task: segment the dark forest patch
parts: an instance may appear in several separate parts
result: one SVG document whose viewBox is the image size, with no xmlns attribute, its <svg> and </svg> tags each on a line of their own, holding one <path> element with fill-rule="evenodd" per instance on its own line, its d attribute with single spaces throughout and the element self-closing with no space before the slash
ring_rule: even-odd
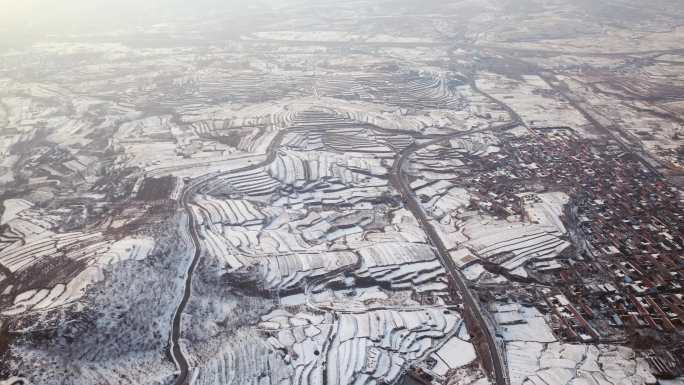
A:
<svg viewBox="0 0 684 385">
<path fill-rule="evenodd" d="M 175 188 L 176 178 L 171 176 L 165 176 L 167 177 L 155 178 L 146 178 L 137 194 L 137 200 L 154 201 L 168 199 Z"/>
</svg>

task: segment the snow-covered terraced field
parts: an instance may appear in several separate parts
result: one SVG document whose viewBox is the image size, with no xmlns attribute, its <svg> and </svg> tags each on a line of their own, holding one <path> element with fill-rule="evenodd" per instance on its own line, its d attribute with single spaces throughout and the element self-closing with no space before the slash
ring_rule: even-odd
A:
<svg viewBox="0 0 684 385">
<path fill-rule="evenodd" d="M 401 137 L 391 139 L 389 135 L 384 135 L 370 127 L 352 121 L 342 120 L 333 126 L 324 128 L 302 129 L 286 138 L 284 145 L 295 150 L 322 150 L 343 155 L 348 154 L 375 154 L 369 158 L 374 158 L 378 156 L 391 157 L 394 148 L 404 146 L 412 141 L 410 137 Z"/>
<path fill-rule="evenodd" d="M 463 233 L 468 239 L 465 245 L 482 257 L 501 265 L 509 270 L 514 270 L 530 260 L 541 260 L 555 258 L 564 250 L 570 246 L 569 242 L 561 238 L 562 234 L 555 227 L 542 225 L 496 221 L 487 222 L 485 218 L 474 218 L 465 223 Z"/>
<path fill-rule="evenodd" d="M 230 342 L 224 345 L 214 347 L 217 351 L 214 356 L 194 364 L 195 370 L 192 375 L 192 385 L 213 385 L 217 384 L 234 385 L 253 385 L 274 384 L 283 385 L 291 383 L 292 369 L 286 365 L 281 356 L 278 355 L 272 346 L 262 339 L 253 331 L 240 331 L 231 337 Z"/>
<path fill-rule="evenodd" d="M 491 207 L 491 202 L 486 200 L 497 195 L 483 190 L 466 189 L 471 182 L 460 182 L 460 176 L 465 175 L 477 179 L 477 173 L 482 171 L 468 169 L 473 159 L 499 153 L 498 140 L 487 133 L 477 133 L 464 138 L 453 139 L 447 144 L 431 145 L 417 152 L 410 166 L 410 172 L 418 178 L 411 185 L 425 210 L 435 221 L 435 227 L 441 232 L 445 243 L 451 250 L 467 247 L 474 256 L 498 265 L 515 274 L 527 276 L 524 267 L 528 262 L 555 259 L 571 246 L 562 219 L 564 205 L 570 200 L 566 194 L 559 192 L 518 194 L 514 199 L 519 201 L 525 214 L 521 219 L 510 215 L 507 219 L 493 217 L 490 213 L 474 212 L 474 206 Z M 494 199 L 496 203 L 503 204 L 501 200 Z"/>
<path fill-rule="evenodd" d="M 522 119 L 529 125 L 538 127 L 563 126 L 571 127 L 584 133 L 590 131 L 585 129 L 591 124 L 576 110 L 568 107 L 568 101 L 561 98 L 547 96 L 551 88 L 545 81 L 538 76 L 524 76 L 519 81 L 500 75 L 489 73 L 482 73 L 477 80 L 478 86 L 483 90 L 498 98 L 505 98 L 509 104 L 520 114 Z"/>
<path fill-rule="evenodd" d="M 239 249 L 244 244 L 246 248 L 253 248 L 252 244 L 247 236 L 243 238 L 238 236 L 229 238 L 226 233 L 222 232 L 221 228 L 213 227 L 201 227 L 199 233 L 204 253 L 215 261 L 226 265 L 233 270 L 245 266 L 248 262 L 240 256 Z"/>
<path fill-rule="evenodd" d="M 390 79 L 375 78 L 370 76 L 358 79 L 359 83 L 371 90 L 374 99 L 379 99 L 388 104 L 398 105 L 404 107 L 412 107 L 419 105 L 426 109 L 448 109 L 457 110 L 461 109 L 462 105 L 454 91 L 448 85 L 448 80 L 444 74 L 416 73 L 410 73 L 406 74 L 398 74 L 394 78 Z M 399 84 L 400 88 L 396 89 Z"/>
<path fill-rule="evenodd" d="M 633 350 L 627 347 L 600 344 L 596 345 L 563 343 L 556 340 L 548 323 L 537 309 L 510 303 L 496 306 L 493 313 L 497 321 L 499 332 L 506 342 L 506 352 L 511 384 L 516 385 L 562 384 L 578 384 L 601 385 L 620 384 L 643 385 L 655 383 L 655 379 L 651 373 L 648 364 L 644 358 L 637 356 Z"/>
<path fill-rule="evenodd" d="M 364 265 L 368 267 L 381 266 L 396 264 L 400 264 L 412 262 L 418 262 L 436 259 L 435 251 L 429 246 L 424 244 L 404 243 L 388 243 L 369 246 L 358 250 L 364 260 Z"/>
<path fill-rule="evenodd" d="M 339 155 L 316 151 L 299 152 L 283 150 L 269 167 L 269 174 L 286 185 L 301 185 L 321 180 L 336 179 L 347 185 L 357 184 L 371 178 L 368 174 L 383 176 L 387 175 L 387 169 L 383 167 L 379 159 L 360 156 L 356 156 L 348 152 Z"/>
<path fill-rule="evenodd" d="M 358 251 L 362 259 L 360 268 L 357 274 L 362 277 L 369 277 L 379 282 L 388 283 L 393 289 L 414 289 L 419 292 L 428 291 L 445 291 L 447 288 L 444 268 L 438 260 L 434 251 L 430 246 L 424 244 L 393 242 L 389 243 L 381 243 L 359 249 Z"/>
<path fill-rule="evenodd" d="M 247 226 L 260 224 L 264 222 L 265 217 L 252 202 L 245 200 L 239 200 L 227 199 L 223 200 L 208 196 L 203 198 L 199 198 L 195 200 L 196 206 L 202 212 L 197 215 L 203 220 L 198 224 L 204 224 L 206 221 L 210 223 L 236 226 L 238 225 Z"/>
<path fill-rule="evenodd" d="M 459 315 L 443 308 L 426 308 L 405 311 L 385 310 L 345 314 L 333 317 L 331 313 L 316 314 L 306 313 L 293 314 L 281 311 L 276 311 L 262 318 L 262 322 L 258 325 L 268 337 L 268 342 L 282 355 L 292 368 L 291 384 L 366 384 L 393 383 L 408 368 L 409 362 L 421 359 L 439 347 L 443 338 L 455 332 L 460 319 Z"/>
<path fill-rule="evenodd" d="M 23 274 L 27 271 L 34 272 L 42 266 L 51 264 L 50 259 L 63 258 L 78 264 L 69 272 L 43 277 L 40 288 L 19 292 L 14 298 L 13 305 L 1 313 L 5 315 L 16 315 L 34 311 L 45 311 L 72 303 L 80 299 L 85 293 L 87 286 L 103 279 L 103 268 L 129 259 L 142 260 L 148 256 L 154 247 L 155 241 L 150 238 L 136 238 L 130 237 L 115 241 L 103 239 L 101 233 L 86 234 L 82 233 L 71 233 L 69 234 L 56 234 L 35 242 L 19 247 L 9 247 L 0 252 L 2 265 L 8 268 L 12 273 Z M 32 277 L 33 280 L 41 277 Z"/>
<path fill-rule="evenodd" d="M 300 208 L 308 206 L 337 205 L 341 205 L 350 206 L 355 209 L 367 209 L 372 206 L 372 203 L 377 202 L 383 193 L 387 191 L 387 181 L 378 179 L 372 179 L 358 187 L 346 187 L 341 182 L 331 181 L 327 183 L 315 183 L 303 187 L 301 191 L 282 196 L 272 203 L 277 207 L 285 207 Z"/>
<path fill-rule="evenodd" d="M 435 359 L 438 362 L 432 370 L 436 375 L 445 376 L 451 370 L 456 369 L 469 364 L 477 359 L 475 348 L 469 341 L 470 337 L 466 331 L 460 333 L 447 341 L 447 342 L 430 357 Z M 466 330 L 463 322 L 459 328 Z"/>
<path fill-rule="evenodd" d="M 499 147 L 469 140 L 464 142 L 470 145 L 466 148 L 462 147 L 462 143 L 455 143 L 445 146 L 441 146 L 437 145 L 429 146 L 415 154 L 409 167 L 409 174 L 425 179 L 425 182 L 444 180 L 452 180 L 456 177 L 460 177 L 470 174 L 467 166 L 469 157 L 484 155 L 497 152 Z"/>
<path fill-rule="evenodd" d="M 60 256 L 64 256 L 75 260 L 86 259 L 94 257 L 96 253 L 100 252 L 108 242 L 102 240 L 102 233 L 71 233 L 55 234 L 24 245 L 16 243 L 0 251 L 0 263 L 14 273 L 27 269 L 34 265 L 46 262 L 46 260 Z"/>
<path fill-rule="evenodd" d="M 231 174 L 213 179 L 212 181 L 204 186 L 200 192 L 208 194 L 239 194 L 249 196 L 266 196 L 271 194 L 279 188 L 280 183 L 269 175 L 266 169 L 255 169 Z"/>
<path fill-rule="evenodd" d="M 354 253 L 347 251 L 342 251 L 338 252 L 324 252 L 308 254 L 304 253 L 267 257 L 258 266 L 260 273 L 264 282 L 264 287 L 268 289 L 285 291 L 301 284 L 304 279 L 312 279 L 333 272 L 354 267 L 358 261 L 358 256 Z"/>
<path fill-rule="evenodd" d="M 446 215 L 450 214 L 454 211 L 467 207 L 470 203 L 471 195 L 466 189 L 459 187 L 453 183 L 445 180 L 432 181 L 432 182 L 417 184 L 414 183 L 413 187 L 415 192 L 418 197 L 425 201 L 424 205 L 429 214 L 439 220 Z"/>
</svg>

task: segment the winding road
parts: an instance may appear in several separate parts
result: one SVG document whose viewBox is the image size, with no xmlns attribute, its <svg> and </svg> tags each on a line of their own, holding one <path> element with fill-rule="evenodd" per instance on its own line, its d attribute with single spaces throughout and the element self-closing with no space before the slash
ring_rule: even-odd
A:
<svg viewBox="0 0 684 385">
<path fill-rule="evenodd" d="M 179 373 L 175 383 L 178 385 L 186 385 L 189 381 L 189 365 L 185 356 L 182 351 L 179 341 L 181 334 L 181 327 L 182 315 L 190 297 L 192 282 L 192 276 L 199 260 L 201 252 L 199 240 L 195 224 L 195 220 L 189 205 L 189 198 L 192 194 L 188 193 L 192 188 L 184 190 L 181 200 L 182 204 L 188 215 L 188 225 L 194 249 L 194 254 L 185 276 L 184 294 L 175 312 L 172 323 L 171 339 L 169 347 L 170 354 L 179 369 Z"/>
<path fill-rule="evenodd" d="M 183 296 L 177 307 L 173 317 L 171 335 L 168 350 L 171 357 L 178 369 L 178 375 L 175 382 L 176 385 L 188 385 L 191 381 L 189 364 L 181 348 L 180 341 L 182 330 L 182 316 L 191 295 L 192 287 L 192 277 L 201 256 L 200 239 L 192 209 L 191 210 L 190 201 L 197 191 L 212 179 L 231 174 L 253 170 L 266 166 L 274 160 L 283 138 L 286 134 L 295 131 L 286 129 L 279 132 L 274 138 L 270 144 L 266 152 L 267 156 L 263 161 L 255 164 L 221 173 L 206 175 L 196 180 L 192 181 L 184 188 L 180 201 L 185 211 L 188 218 L 188 228 L 193 245 L 194 251 L 193 257 L 185 275 L 184 291 Z"/>
</svg>

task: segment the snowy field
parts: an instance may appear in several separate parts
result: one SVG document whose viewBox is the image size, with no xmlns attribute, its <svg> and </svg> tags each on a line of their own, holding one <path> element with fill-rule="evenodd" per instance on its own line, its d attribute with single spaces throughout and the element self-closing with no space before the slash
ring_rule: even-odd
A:
<svg viewBox="0 0 684 385">
<path fill-rule="evenodd" d="M 604 385 L 605 384 L 630 384 L 637 385 L 654 384 L 655 380 L 646 361 L 632 350 L 626 347 L 607 345 L 571 344 L 557 341 L 546 319 L 535 308 L 527 307 L 514 303 L 497 305 L 492 313 L 497 321 L 498 331 L 503 337 L 505 341 L 506 356 L 512 385 L 557 384 L 563 383 Z"/>
</svg>

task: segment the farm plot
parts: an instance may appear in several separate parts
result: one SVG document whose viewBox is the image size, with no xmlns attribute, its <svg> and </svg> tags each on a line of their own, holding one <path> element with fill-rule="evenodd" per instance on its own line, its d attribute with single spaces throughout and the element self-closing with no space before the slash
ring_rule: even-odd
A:
<svg viewBox="0 0 684 385">
<path fill-rule="evenodd" d="M 228 175 L 215 178 L 201 188 L 200 193 L 204 194 L 225 195 L 242 195 L 252 197 L 263 197 L 267 198 L 279 188 L 280 183 L 268 174 L 267 170 L 263 168 L 233 173 Z"/>
<path fill-rule="evenodd" d="M 379 179 L 373 179 L 359 187 L 348 187 L 338 181 L 331 181 L 324 183 L 312 183 L 311 185 L 303 186 L 301 190 L 282 196 L 273 202 L 273 207 L 288 207 L 298 209 L 309 207 L 320 207 L 328 205 L 338 205 L 355 210 L 359 210 L 372 208 L 372 204 L 381 203 L 388 197 L 387 187 L 388 181 Z"/>
<path fill-rule="evenodd" d="M 364 261 L 364 265 L 369 267 L 378 266 L 383 266 L 393 264 L 399 264 L 415 262 L 421 262 L 435 259 L 436 255 L 434 250 L 430 246 L 423 244 L 405 243 L 401 244 L 397 243 L 386 243 L 386 244 L 372 245 L 358 250 Z"/>
<path fill-rule="evenodd" d="M 266 152 L 266 146 L 278 132 L 277 122 L 271 121 L 270 119 L 258 120 L 253 125 L 233 127 L 234 122 L 226 119 L 220 120 L 213 119 L 199 121 L 191 124 L 189 128 L 196 137 L 204 140 L 215 141 L 232 149 L 228 152 L 261 153 Z M 189 141 L 188 145 L 192 145 L 193 136 L 188 136 Z"/>
<path fill-rule="evenodd" d="M 219 112 L 215 111 L 204 117 L 204 112 L 198 112 L 198 117 L 184 116 L 179 119 L 168 115 L 156 116 L 126 122 L 120 126 L 114 138 L 113 145 L 122 153 L 117 161 L 121 165 L 129 167 L 139 167 L 151 175 L 161 176 L 186 172 L 193 168 L 202 168 L 201 176 L 222 163 L 229 163 L 218 170 L 229 168 L 241 159 L 263 156 L 267 151 L 268 144 L 273 140 L 281 128 L 277 118 L 273 122 L 269 117 L 252 123 L 244 122 L 244 126 L 232 119 L 216 117 Z"/>
<path fill-rule="evenodd" d="M 549 192 L 551 193 L 533 194 L 520 194 L 523 201 L 523 206 L 527 218 L 530 222 L 548 226 L 553 226 L 561 233 L 566 233 L 566 229 L 561 219 L 563 215 L 563 207 L 568 204 L 570 199 L 568 195 L 562 192 Z"/>
<path fill-rule="evenodd" d="M 431 356 L 437 363 L 432 369 L 433 372 L 441 376 L 445 376 L 449 370 L 454 370 L 469 364 L 477 359 L 475 349 L 471 343 L 467 340 L 460 338 L 460 336 L 455 336 L 450 339 L 438 350 Z M 460 328 L 464 328 L 463 323 Z"/>
<path fill-rule="evenodd" d="M 449 86 L 449 80 L 446 74 L 439 74 L 411 72 L 405 73 L 393 74 L 389 76 L 378 76 L 368 75 L 356 80 L 369 90 L 373 98 L 391 105 L 397 105 L 403 107 L 439 110 L 459 110 L 464 106 Z"/>
<path fill-rule="evenodd" d="M 421 184 L 414 183 L 412 187 L 416 194 L 423 203 L 427 213 L 438 220 L 440 220 L 446 215 L 450 215 L 454 211 L 467 207 L 470 203 L 471 196 L 469 192 L 465 189 L 445 180 L 439 180 Z"/>
<path fill-rule="evenodd" d="M 523 76 L 521 80 L 516 80 L 503 76 L 490 73 L 481 73 L 477 79 L 477 84 L 482 90 L 505 102 L 518 112 L 527 126 L 532 127 L 555 127 L 559 126 L 572 127 L 584 135 L 592 136 L 589 122 L 576 110 L 570 107 L 569 102 L 557 96 L 546 82 L 538 76 Z"/>
<path fill-rule="evenodd" d="M 292 368 L 293 374 L 289 383 L 296 384 L 376 384 L 380 381 L 391 383 L 397 380 L 410 362 L 420 360 L 441 345 L 443 338 L 456 331 L 460 318 L 456 313 L 442 308 L 427 308 L 403 311 L 382 310 L 359 313 L 344 314 L 334 317 L 329 313 L 317 314 L 305 313 L 291 314 L 280 310 L 263 317 L 259 326 L 270 344 L 282 355 Z"/>
<path fill-rule="evenodd" d="M 411 213 L 411 212 L 404 208 L 399 208 L 390 212 L 389 214 L 391 218 L 389 225 L 384 230 L 384 234 L 396 234 L 401 236 L 398 238 L 392 238 L 391 240 L 397 239 L 400 241 L 415 243 L 427 243 L 427 238 L 418 221 Z M 367 236 L 367 239 L 372 241 L 374 240 Z M 382 234 L 378 233 L 381 236 L 382 238 Z"/>
<path fill-rule="evenodd" d="M 299 186 L 316 181 L 333 179 L 347 185 L 357 185 L 372 178 L 371 175 L 385 177 L 388 169 L 382 167 L 380 159 L 352 155 L 348 151 L 340 155 L 314 151 L 300 152 L 282 150 L 269 168 L 269 174 L 285 184 Z"/>
<path fill-rule="evenodd" d="M 547 260 L 555 258 L 572 244 L 562 238 L 563 234 L 554 226 L 516 222 L 499 221 L 478 216 L 474 216 L 465 221 L 462 227 L 462 232 L 468 240 L 463 244 L 483 258 L 500 265 L 511 272 L 529 261 Z"/>
<path fill-rule="evenodd" d="M 453 181 L 454 174 L 452 170 L 439 179 L 419 179 L 412 183 L 412 187 L 419 198 L 428 215 L 432 216 L 435 228 L 440 232 L 448 248 L 452 250 L 467 248 L 474 257 L 470 261 L 480 258 L 503 267 L 507 270 L 522 275 L 527 274 L 521 268 L 529 262 L 554 259 L 571 246 L 570 242 L 566 239 L 566 230 L 561 219 L 563 207 L 570 199 L 564 193 L 520 194 L 517 199 L 521 202 L 524 218 L 497 219 L 486 213 L 476 213 L 472 211 L 474 204 L 480 204 L 480 191 L 468 191 L 458 183 Z"/>
<path fill-rule="evenodd" d="M 60 256 L 67 256 L 75 260 L 83 259 L 87 259 L 94 256 L 103 245 L 108 244 L 103 239 L 101 233 L 88 233 L 73 232 L 75 233 L 54 234 L 24 245 L 16 244 L 6 248 L 0 252 L 0 263 L 13 273 L 17 273 L 26 270 L 35 265 L 43 263 L 50 259 Z"/>
<path fill-rule="evenodd" d="M 189 125 L 190 130 L 198 137 L 222 135 L 222 131 L 226 136 L 230 136 L 231 130 L 235 129 L 252 131 L 256 130 L 269 132 L 295 125 L 299 113 L 309 109 L 315 105 L 315 100 L 293 98 L 274 101 L 266 101 L 259 103 L 221 103 L 209 106 L 205 105 L 184 106 L 178 109 L 181 122 Z M 254 142 L 266 142 L 261 144 L 268 144 L 266 136 L 259 139 L 254 138 Z M 240 144 L 246 144 L 241 139 Z"/>
<path fill-rule="evenodd" d="M 655 383 L 655 379 L 652 375 L 645 359 L 639 356 L 631 348 L 609 345 L 569 344 L 556 341 L 551 329 L 544 317 L 535 308 L 525 307 L 515 303 L 495 305 L 493 314 L 496 319 L 499 331 L 504 337 L 511 384 L 522 385 L 566 383 L 589 384 L 626 384 L 643 385 Z"/>
<path fill-rule="evenodd" d="M 299 150 L 325 150 L 342 154 L 353 153 L 364 153 L 387 157 L 393 151 L 407 147 L 413 142 L 412 136 L 403 134 L 389 133 L 380 129 L 381 126 L 370 124 L 348 112 L 344 112 L 344 105 L 341 111 L 305 111 L 296 115 L 293 128 L 299 128 L 299 130 L 292 133 L 284 140 L 284 147 Z"/>
<path fill-rule="evenodd" d="M 43 221 L 36 221 L 26 218 L 22 214 L 22 217 L 13 219 L 8 223 L 4 233 L 3 233 L 9 243 L 17 243 L 16 247 L 35 240 L 54 234 L 50 229 L 54 227 L 54 224 L 48 221 L 43 218 Z"/>
<path fill-rule="evenodd" d="M 216 224 L 235 226 L 249 226 L 262 224 L 266 218 L 252 202 L 245 200 L 223 199 L 219 199 L 209 196 L 199 197 L 194 200 L 196 210 L 198 210 L 197 217 L 201 218 L 200 225 L 206 222 Z"/>
<path fill-rule="evenodd" d="M 15 235 L 20 237 L 27 243 L 32 240 L 53 234 L 53 232 L 59 225 L 61 218 L 58 213 L 47 212 L 44 210 L 36 208 L 33 204 L 27 201 L 10 199 L 5 201 L 5 205 L 7 216 L 7 222 L 3 223 L 8 231 Z"/>
<path fill-rule="evenodd" d="M 348 211 L 341 213 L 330 211 L 310 211 L 308 215 L 304 218 L 306 221 L 295 221 L 296 230 L 301 231 L 302 236 L 309 244 L 316 245 L 328 242 L 347 242 L 350 237 L 354 237 L 364 233 L 369 229 L 375 227 L 377 221 L 383 221 L 382 214 L 370 209 L 355 210 L 351 207 Z"/>
<path fill-rule="evenodd" d="M 492 154 L 496 154 L 500 151 L 498 139 L 489 133 L 475 133 L 462 138 L 453 139 L 447 142 L 428 146 L 412 155 L 412 159 L 408 170 L 410 174 L 419 176 L 427 182 L 438 180 L 451 179 L 458 175 L 465 174 L 469 172 L 468 166 L 474 158 L 483 158 Z"/>
<path fill-rule="evenodd" d="M 2 215 L 0 218 L 0 224 L 3 225 L 7 223 L 11 220 L 15 218 L 18 214 L 34 205 L 32 203 L 22 199 L 8 199 L 3 201 L 3 208 Z"/>
<path fill-rule="evenodd" d="M 525 215 L 524 221 L 495 219 L 486 215 L 476 215 L 466 212 L 460 214 L 460 221 L 456 223 L 458 230 L 453 238 L 459 239 L 458 247 L 467 247 L 474 256 L 496 264 L 515 274 L 523 276 L 527 275 L 524 266 L 530 262 L 548 261 L 557 258 L 567 249 L 571 247 L 571 243 L 567 240 L 567 231 L 561 219 L 564 205 L 568 203 L 569 198 L 565 193 L 557 192 L 552 192 L 541 194 L 519 194 Z"/>
<path fill-rule="evenodd" d="M 394 290 L 407 289 L 414 289 L 418 292 L 434 291 L 443 292 L 447 290 L 445 271 L 434 251 L 430 246 L 424 244 L 391 242 L 379 244 L 357 249 L 362 259 L 360 269 L 355 273 L 360 277 L 369 277 L 379 282 L 388 283 Z"/>
<path fill-rule="evenodd" d="M 36 275 L 21 283 L 15 284 L 9 295 L 14 296 L 12 305 L 2 311 L 3 315 L 17 315 L 34 311 L 42 311 L 64 306 L 79 300 L 85 293 L 87 286 L 102 280 L 104 267 L 130 259 L 137 260 L 145 259 L 154 248 L 155 242 L 150 238 L 124 238 L 118 241 L 108 240 L 99 233 L 86 234 L 82 233 L 71 233 L 67 234 L 56 234 L 17 248 L 9 247 L 1 252 L 0 262 L 17 276 Z M 48 276 L 42 273 L 35 274 L 45 266 L 50 266 L 53 259 L 59 259 L 63 261 L 60 269 Z"/>
<path fill-rule="evenodd" d="M 276 206 L 267 206 L 260 208 L 264 213 L 258 220 L 236 223 L 232 218 L 213 209 L 214 214 L 209 213 L 208 208 L 203 210 L 196 206 L 192 206 L 199 226 L 200 240 L 204 246 L 204 253 L 219 262 L 227 264 L 232 271 L 258 262 L 260 258 L 294 253 L 304 258 L 309 258 L 309 254 L 325 251 L 329 242 L 345 242 L 348 237 L 364 233 L 366 227 L 373 227 L 376 222 L 384 217 L 372 210 L 349 210 L 342 213 L 317 209 L 288 208 Z M 206 207 L 210 198 L 201 200 L 195 199 Z M 249 201 L 236 201 L 250 205 Z M 303 266 L 307 266 L 310 262 L 303 262 Z"/>
<path fill-rule="evenodd" d="M 375 156 L 384 156 L 388 158 L 392 157 L 394 151 L 388 146 L 375 140 L 371 140 L 369 133 L 365 129 L 351 128 L 346 129 L 340 129 L 326 132 L 322 139 L 325 147 L 328 151 L 343 153 L 363 153 L 372 154 Z"/>
<path fill-rule="evenodd" d="M 292 376 L 292 369 L 286 365 L 281 356 L 277 354 L 273 347 L 261 338 L 253 330 L 240 330 L 231 337 L 229 343 L 218 346 L 213 346 L 217 351 L 211 358 L 193 363 L 194 370 L 192 376 L 194 385 L 213 385 L 217 384 L 234 385 L 262 385 L 266 383 L 273 384 L 286 384 Z"/>
<path fill-rule="evenodd" d="M 368 158 L 376 158 L 380 157 L 391 158 L 395 148 L 405 146 L 411 143 L 411 136 L 401 136 L 391 139 L 389 135 L 382 135 L 371 127 L 364 127 L 353 121 L 344 120 L 340 122 L 335 122 L 333 126 L 318 126 L 288 135 L 284 142 L 284 146 L 293 150 L 306 151 L 317 150 L 340 154 L 370 154 Z"/>
<path fill-rule="evenodd" d="M 258 265 L 259 274 L 264 282 L 264 288 L 271 290 L 275 290 L 286 291 L 301 285 L 304 280 L 311 279 L 354 267 L 358 261 L 358 256 L 352 252 L 348 251 L 341 251 L 339 252 L 324 252 L 309 254 L 302 253 L 269 257 L 263 258 Z"/>
<path fill-rule="evenodd" d="M 253 104 L 296 96 L 299 96 L 302 85 L 307 83 L 307 78 L 297 76 L 282 78 L 253 69 L 241 71 L 218 69 L 212 69 L 198 74 L 191 82 L 197 87 L 197 96 L 223 102 L 227 101 L 238 104 Z"/>
<path fill-rule="evenodd" d="M 530 263 L 555 259 L 571 247 L 563 220 L 564 207 L 569 201 L 569 196 L 561 192 L 532 193 L 523 191 L 521 185 L 516 182 L 520 177 L 510 172 L 492 167 L 490 162 L 500 162 L 509 156 L 504 149 L 506 143 L 488 133 L 478 133 L 426 147 L 414 154 L 408 171 L 415 176 L 411 186 L 426 212 L 433 220 L 433 224 L 458 265 L 469 270 L 467 277 L 478 277 L 484 269 L 477 264 L 484 262 L 498 265 L 512 274 L 527 277 Z M 482 183 L 482 179 L 490 179 L 488 183 Z M 521 170 L 520 175 L 524 177 L 526 172 Z M 531 163 L 530 168 L 538 167 Z"/>
<path fill-rule="evenodd" d="M 237 238 L 232 242 L 229 238 L 222 233 L 222 228 L 215 226 L 202 226 L 199 230 L 200 239 L 203 253 L 214 261 L 226 265 L 231 269 L 237 269 L 242 267 L 249 263 L 240 254 L 240 247 L 244 241 L 247 248 L 252 248 L 249 237 Z"/>
</svg>

